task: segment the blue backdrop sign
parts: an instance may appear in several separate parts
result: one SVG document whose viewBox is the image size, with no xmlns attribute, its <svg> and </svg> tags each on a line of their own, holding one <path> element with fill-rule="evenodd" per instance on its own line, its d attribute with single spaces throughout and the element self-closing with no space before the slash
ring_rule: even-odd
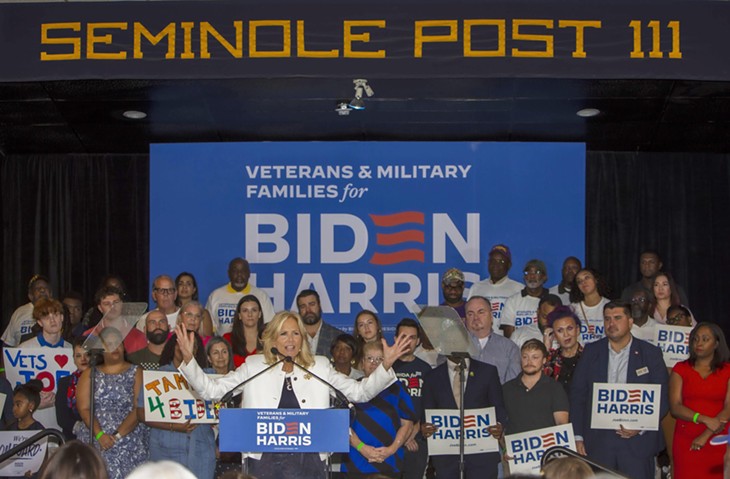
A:
<svg viewBox="0 0 730 479">
<path fill-rule="evenodd" d="M 345 452 L 349 452 L 349 409 L 221 409 L 219 413 L 220 423 L 220 450 L 226 452 Z"/>
<path fill-rule="evenodd" d="M 227 263 L 238 255 L 251 261 L 252 283 L 268 292 L 276 310 L 295 309 L 294 299 L 298 291 L 312 287 L 320 293 L 324 320 L 349 330 L 356 313 L 363 309 L 375 310 L 390 327 L 410 313 L 412 305 L 441 303 L 440 276 L 454 266 L 464 270 L 468 285 L 486 277 L 486 258 L 492 245 L 506 242 L 513 251 L 512 277 L 520 281 L 523 264 L 533 257 L 547 262 L 550 285 L 559 282 L 561 262 L 567 255 L 584 256 L 585 149 L 583 144 L 525 143 L 293 142 L 289 143 L 237 143 L 152 145 L 151 154 L 151 202 L 150 278 L 162 273 L 174 275 L 187 269 L 197 276 L 202 302 L 213 289 L 227 282 Z"/>
</svg>

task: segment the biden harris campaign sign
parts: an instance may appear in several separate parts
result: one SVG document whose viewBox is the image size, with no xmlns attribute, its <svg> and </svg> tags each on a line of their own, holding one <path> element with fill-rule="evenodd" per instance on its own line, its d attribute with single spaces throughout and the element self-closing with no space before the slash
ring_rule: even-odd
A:
<svg viewBox="0 0 730 479">
<path fill-rule="evenodd" d="M 350 331 L 357 311 L 372 309 L 391 327 L 410 312 L 413 305 L 442 303 L 440 280 L 445 271 L 455 266 L 465 272 L 467 286 L 487 276 L 486 259 L 492 244 L 507 243 L 513 252 L 512 278 L 522 281 L 522 267 L 528 259 L 539 258 L 547 263 L 550 284 L 559 282 L 562 260 L 569 255 L 584 257 L 585 148 L 583 144 L 538 143 L 310 142 L 152 145 L 150 170 L 150 276 L 191 271 L 197 278 L 202 303 L 213 289 L 226 283 L 228 261 L 240 255 L 251 262 L 251 282 L 268 293 L 276 310 L 295 309 L 296 292 L 309 288 L 319 291 L 325 321 Z"/>
</svg>

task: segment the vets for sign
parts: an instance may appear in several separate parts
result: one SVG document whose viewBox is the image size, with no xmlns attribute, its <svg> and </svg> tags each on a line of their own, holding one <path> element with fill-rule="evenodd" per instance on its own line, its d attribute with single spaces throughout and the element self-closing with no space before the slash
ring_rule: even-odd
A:
<svg viewBox="0 0 730 479">
<path fill-rule="evenodd" d="M 428 449 L 430 455 L 459 455 L 460 419 L 459 410 L 431 409 L 426 411 L 426 421 L 432 424 L 438 428 L 434 434 L 428 438 Z M 496 424 L 496 413 L 494 407 L 478 409 L 466 409 L 464 415 L 464 422 L 465 454 L 474 454 L 499 451 L 498 441 L 488 432 L 487 428 Z"/>
<path fill-rule="evenodd" d="M 174 372 L 144 371 L 143 384 L 145 419 L 149 421 L 179 423 L 183 423 L 189 420 L 193 423 L 217 423 L 218 421 L 212 401 L 204 400 L 199 397 L 197 393 L 192 390 L 182 374 Z M 221 375 L 209 375 L 216 378 Z"/>
<path fill-rule="evenodd" d="M 664 325 L 659 324 L 656 331 L 657 337 L 655 338 L 656 344 L 662 350 L 665 363 L 669 369 L 679 362 L 686 360 L 689 355 L 689 338 L 692 328 L 688 327 Z"/>
<path fill-rule="evenodd" d="M 594 383 L 593 388 L 592 416 L 591 427 L 595 429 L 603 429 L 618 430 L 622 424 L 625 429 L 657 431 L 659 426 L 659 415 L 661 396 L 661 386 L 653 384 L 620 384 Z"/>
<path fill-rule="evenodd" d="M 566 447 L 575 451 L 575 441 L 572 424 L 568 424 L 535 430 L 517 434 L 504 436 L 508 455 L 513 459 L 508 460 L 510 473 L 534 474 L 539 476 L 541 459 L 546 449 L 555 446 Z"/>
<path fill-rule="evenodd" d="M 3 355 L 7 378 L 13 388 L 34 378 L 43 381 L 43 391 L 56 392 L 58 379 L 70 375 L 75 368 L 73 361 L 73 350 L 69 348 L 4 348 Z"/>
</svg>

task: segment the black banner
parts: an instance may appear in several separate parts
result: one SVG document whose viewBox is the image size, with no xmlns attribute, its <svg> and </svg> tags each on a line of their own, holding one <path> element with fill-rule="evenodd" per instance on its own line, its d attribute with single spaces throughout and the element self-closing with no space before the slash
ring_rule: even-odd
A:
<svg viewBox="0 0 730 479">
<path fill-rule="evenodd" d="M 0 81 L 51 80 L 91 78 L 236 78 L 278 76 L 352 77 L 356 76 L 426 78 L 477 77 L 632 78 L 730 80 L 730 59 L 724 48 L 730 44 L 730 3 L 722 1 L 597 2 L 453 0 L 448 1 L 378 0 L 355 2 L 269 0 L 256 4 L 246 1 L 57 3 L 35 4 L 0 4 L 2 47 Z"/>
</svg>

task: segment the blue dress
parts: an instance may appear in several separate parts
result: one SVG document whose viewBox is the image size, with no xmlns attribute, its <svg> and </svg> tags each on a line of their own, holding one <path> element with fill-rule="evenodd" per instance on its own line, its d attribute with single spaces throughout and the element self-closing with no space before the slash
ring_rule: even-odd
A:
<svg viewBox="0 0 730 479">
<path fill-rule="evenodd" d="M 98 369 L 95 370 L 95 415 L 104 431 L 110 433 L 118 428 L 130 411 L 136 410 L 136 402 L 133 393 L 137 366 L 133 365 L 121 374 L 106 374 Z M 107 465 L 107 469 L 110 479 L 124 479 L 134 468 L 148 460 L 148 442 L 144 425 L 138 425 L 130 433 L 124 436 L 109 449 L 102 452 L 99 442 L 94 440 L 93 445 L 101 454 Z M 88 444 L 89 438 L 89 431 L 84 422 L 79 422 L 80 426 L 75 431 L 79 439 Z"/>
<path fill-rule="evenodd" d="M 170 460 L 181 464 L 187 468 L 199 479 L 213 479 L 216 465 L 216 457 L 215 452 L 216 444 L 212 424 L 199 424 L 190 434 L 156 428 L 149 428 L 150 461 Z M 178 370 L 171 364 L 160 366 L 159 371 L 175 372 Z M 205 373 L 215 373 L 213 369 L 205 369 Z M 140 391 L 140 402 L 144 396 L 143 391 Z"/>
</svg>

